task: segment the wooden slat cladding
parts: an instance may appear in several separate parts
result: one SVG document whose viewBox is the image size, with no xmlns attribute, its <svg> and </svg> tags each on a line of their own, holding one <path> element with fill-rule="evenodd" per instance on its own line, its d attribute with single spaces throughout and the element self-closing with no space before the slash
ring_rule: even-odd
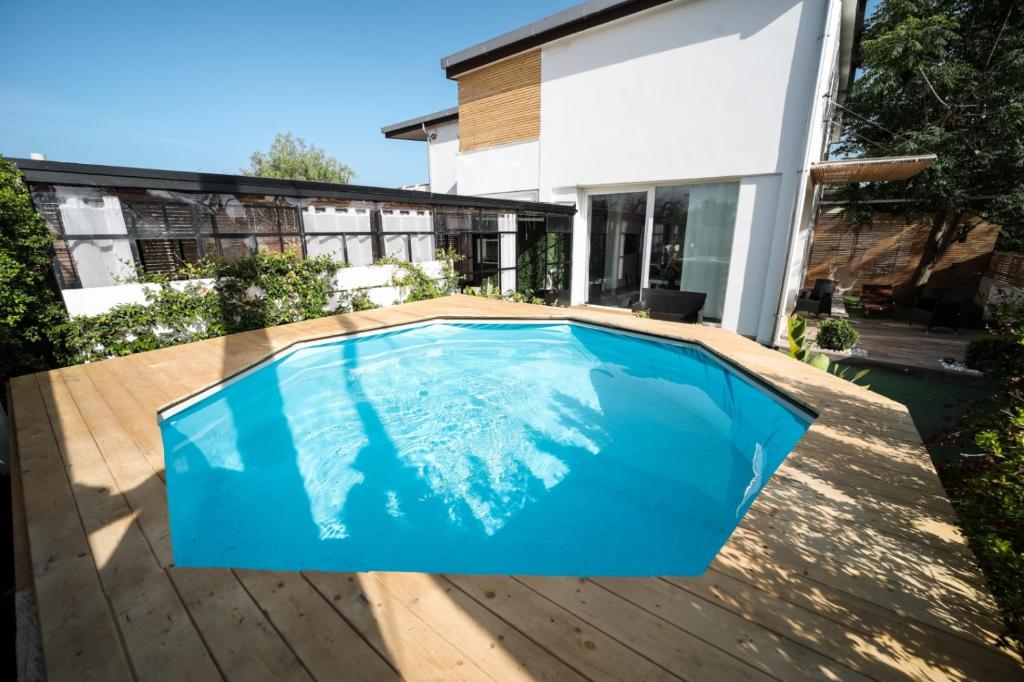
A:
<svg viewBox="0 0 1024 682">
<path fill-rule="evenodd" d="M 541 51 L 534 50 L 466 74 L 459 78 L 459 119 L 460 151 L 468 151 L 508 143 L 537 139 L 540 133 L 540 103 Z"/>
<path fill-rule="evenodd" d="M 1024 254 L 1008 252 L 994 252 L 989 267 L 987 275 L 1005 284 L 1017 287 L 1024 287 Z"/>
<path fill-rule="evenodd" d="M 931 216 L 919 222 L 910 222 L 902 216 L 883 212 L 875 213 L 870 226 L 861 226 L 850 223 L 842 210 L 818 215 L 804 287 L 810 288 L 816 278 L 837 280 L 840 288 L 859 295 L 863 284 L 886 284 L 899 288 L 908 287 L 924 250 L 931 224 Z M 937 263 L 929 282 L 934 286 L 965 287 L 973 291 L 988 268 L 1000 227 L 987 223 L 982 223 L 970 231 L 965 242 L 955 242 Z"/>
</svg>

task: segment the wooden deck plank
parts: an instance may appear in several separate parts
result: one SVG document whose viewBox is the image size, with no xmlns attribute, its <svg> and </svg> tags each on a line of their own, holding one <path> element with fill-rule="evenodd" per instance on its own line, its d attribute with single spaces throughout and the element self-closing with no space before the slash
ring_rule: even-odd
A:
<svg viewBox="0 0 1024 682">
<path fill-rule="evenodd" d="M 372 576 L 365 574 L 345 574 L 310 572 L 304 574 L 312 584 L 334 607 L 403 677 L 413 679 L 460 680 L 488 680 L 492 679 L 472 661 L 467 659 L 452 643 L 440 635 L 403 604 Z"/>
<path fill-rule="evenodd" d="M 163 482 L 124 427 L 137 421 L 123 411 L 117 415 L 107 401 L 107 396 L 99 391 L 81 367 L 61 369 L 59 377 L 87 427 L 117 489 L 124 497 L 130 507 L 135 520 L 145 536 L 161 568 L 173 563 L 166 494 Z M 122 403 L 120 407 L 124 409 L 130 407 Z"/>
<path fill-rule="evenodd" d="M 375 682 L 399 679 L 399 675 L 323 598 L 301 575 L 291 572 L 249 571 L 237 570 L 236 574 L 249 593 L 314 677 L 321 680 L 344 678 L 349 680 Z"/>
<path fill-rule="evenodd" d="M 91 363 L 82 367 L 85 374 L 121 422 L 125 431 L 134 442 L 155 473 L 163 480 L 164 474 L 164 462 L 161 435 L 157 423 L 157 406 L 163 403 L 149 397 L 155 390 L 155 386 L 144 377 L 135 373 L 122 374 L 116 373 L 96 363 Z"/>
<path fill-rule="evenodd" d="M 739 657 L 673 622 L 644 609 L 632 602 L 587 580 L 533 576 L 518 576 L 517 580 L 638 653 L 684 679 L 710 679 L 721 680 L 740 679 L 769 680 L 772 670 L 757 660 Z M 728 612 L 701 614 L 705 629 L 713 630 L 724 625 L 723 620 L 734 620 Z M 744 637 L 744 633 L 721 631 L 727 639 Z M 793 678 L 802 671 L 795 665 L 786 672 Z"/>
<path fill-rule="evenodd" d="M 52 420 L 57 443 L 66 465 L 81 520 L 88 534 L 91 555 L 114 612 L 121 637 L 138 679 L 165 680 L 167 669 L 175 669 L 181 679 L 202 680 L 220 676 L 193 624 L 137 523 L 135 514 L 124 497 L 60 372 L 37 375 L 40 391 Z"/>
<path fill-rule="evenodd" d="M 883 608 L 872 608 L 863 600 L 832 591 L 825 592 L 815 583 L 793 574 L 779 580 L 780 586 L 772 591 L 766 591 L 713 569 L 700 578 L 664 580 L 673 586 L 728 609 L 742 617 L 800 643 L 851 668 L 878 680 L 1009 679 L 1020 672 L 1019 665 L 1009 657 L 992 653 L 990 649 L 931 627 L 913 623 Z M 897 637 L 892 634 L 901 631 L 913 636 Z"/>
<path fill-rule="evenodd" d="M 70 680 L 131 680 L 133 675 L 121 643 L 115 620 L 91 556 L 87 536 L 78 518 L 74 498 L 39 387 L 33 375 L 11 379 L 11 392 L 14 400 L 11 412 L 12 426 L 17 432 L 18 455 L 25 494 L 25 506 L 39 616 L 40 632 L 48 679 L 55 681 Z"/>
<path fill-rule="evenodd" d="M 659 580 L 623 579 L 592 579 L 581 582 L 579 599 L 585 599 L 592 606 L 596 603 L 590 596 L 605 590 L 659 617 L 685 631 L 778 679 L 869 679 L 855 673 L 853 669 L 802 644 L 782 637 L 775 632 L 743 618 L 717 605 L 690 594 L 667 582 Z M 710 679 L 705 672 L 702 677 Z"/>
<path fill-rule="evenodd" d="M 312 679 L 308 672 L 282 638 L 268 622 L 232 571 L 224 569 L 203 569 L 170 567 L 167 571 L 225 678 L 242 682 L 257 681 L 299 681 Z"/>
<path fill-rule="evenodd" d="M 591 624 L 511 578 L 504 576 L 447 575 L 446 579 L 521 632 L 527 633 L 549 651 L 585 676 L 593 680 L 669 680 L 682 678 L 643 656 Z"/>
<path fill-rule="evenodd" d="M 788 574 L 800 575 L 813 581 L 819 590 L 832 594 L 841 600 L 849 595 L 873 604 L 903 618 L 946 631 L 950 634 L 981 645 L 994 646 L 999 638 L 1001 623 L 948 607 L 942 590 L 935 590 L 932 601 L 903 593 L 903 586 L 895 576 L 888 576 L 883 584 L 843 566 L 842 560 L 834 561 L 818 556 L 804 556 L 785 547 L 784 543 L 739 527 L 710 566 L 726 574 L 744 578 L 769 591 Z"/>
<path fill-rule="evenodd" d="M 375 573 L 371 574 L 401 600 L 406 607 L 428 623 L 482 669 L 496 679 L 507 680 L 580 680 L 584 679 L 575 671 L 446 581 L 436 576 L 412 573 Z"/>
<path fill-rule="evenodd" d="M 12 383 L 14 423 L 45 653 L 54 680 L 94 673 L 105 679 L 186 675 L 191 659 L 168 656 L 168 641 L 189 642 L 215 666 L 201 671 L 234 679 L 332 679 L 338 670 L 372 679 L 512 679 L 734 677 L 766 673 L 785 679 L 807 676 L 889 679 L 963 679 L 1020 677 L 1020 657 L 993 646 L 1003 626 L 909 415 L 903 406 L 720 329 L 662 322 L 594 309 L 558 309 L 456 296 L 271 328 L 64 370 Z M 155 412 L 299 341 L 441 317 L 484 319 L 574 319 L 702 343 L 819 411 L 819 418 L 772 478 L 705 577 L 694 579 L 591 580 L 402 574 L 275 574 L 172 567 L 170 554 L 161 438 Z M 179 606 L 170 639 L 146 625 L 176 600 Z M 147 649 L 154 655 L 138 671 L 129 669 Z M 83 665 L 67 653 L 82 650 Z"/>
</svg>

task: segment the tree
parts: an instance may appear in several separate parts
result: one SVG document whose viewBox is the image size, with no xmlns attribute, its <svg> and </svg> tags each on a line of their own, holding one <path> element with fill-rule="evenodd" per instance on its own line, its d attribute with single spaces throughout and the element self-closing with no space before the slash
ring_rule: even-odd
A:
<svg viewBox="0 0 1024 682">
<path fill-rule="evenodd" d="M 842 155 L 871 157 L 936 153 L 939 161 L 907 182 L 845 187 L 837 192 L 848 202 L 850 215 L 869 222 L 865 199 L 906 199 L 896 207 L 913 219 L 934 212 L 929 238 L 913 280 L 915 292 L 926 285 L 937 261 L 960 238 L 982 221 L 1004 225 L 1000 246 L 1024 245 L 1024 9 L 1017 0 L 885 0 L 866 22 L 860 48 L 862 76 L 854 82 L 844 108 L 844 136 L 837 151 Z"/>
<path fill-rule="evenodd" d="M 355 172 L 348 166 L 330 156 L 323 149 L 312 144 L 308 145 L 303 138 L 296 138 L 290 133 L 277 133 L 268 152 L 256 151 L 250 157 L 250 167 L 241 169 L 242 174 L 250 176 L 314 181 L 346 184 L 352 181 L 356 176 Z"/>
<path fill-rule="evenodd" d="M 53 272 L 51 257 L 51 245 L 54 238 L 33 206 L 29 193 L 16 166 L 0 157 L 0 384 L 10 377 L 59 365 L 63 334 L 67 317 Z"/>
</svg>

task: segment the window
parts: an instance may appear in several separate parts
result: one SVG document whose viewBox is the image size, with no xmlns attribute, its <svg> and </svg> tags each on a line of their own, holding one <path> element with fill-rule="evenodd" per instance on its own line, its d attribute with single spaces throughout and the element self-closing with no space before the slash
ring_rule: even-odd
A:
<svg viewBox="0 0 1024 682">
<path fill-rule="evenodd" d="M 404 209 L 385 209 L 381 211 L 381 229 L 385 255 L 405 261 L 416 262 L 426 262 L 434 259 L 435 245 L 434 227 L 432 211 L 425 209 L 404 208 Z"/>
<path fill-rule="evenodd" d="M 386 256 L 416 263 L 435 260 L 437 247 L 451 248 L 464 257 L 456 266 L 467 286 L 482 286 L 486 281 L 505 292 L 517 288 L 517 214 L 479 208 L 406 204 L 382 204 L 372 201 L 288 197 L 275 195 L 242 195 L 148 189 L 65 186 L 30 183 L 33 200 L 54 237 L 53 266 L 62 289 L 114 285 L 131 277 L 137 266 L 151 273 L 174 275 L 182 266 L 212 256 L 234 261 L 258 252 L 278 253 L 294 249 L 309 257 L 326 256 L 353 266 L 367 266 Z M 566 279 L 569 221 L 563 220 L 565 234 L 545 234 L 542 249 L 549 287 L 561 287 Z M 555 225 L 541 216 L 541 225 Z"/>
<path fill-rule="evenodd" d="M 662 186 L 624 192 L 593 193 L 588 197 L 589 247 L 589 284 L 586 301 L 601 305 L 627 307 L 639 299 L 641 289 L 645 287 L 701 292 L 707 294 L 703 319 L 718 322 L 723 314 L 735 223 L 739 184 L 735 182 Z"/>
<path fill-rule="evenodd" d="M 375 259 L 374 247 L 372 238 L 373 226 L 372 217 L 367 207 L 352 205 L 352 202 L 342 202 L 324 199 L 311 199 L 308 203 L 302 213 L 305 249 L 308 257 L 329 256 L 336 261 L 345 263 L 351 266 L 363 266 L 372 264 Z"/>
<path fill-rule="evenodd" d="M 137 240 L 136 245 L 142 264 L 143 269 L 148 273 L 171 275 L 177 272 L 184 264 L 197 262 L 199 258 L 196 240 L 148 239 L 144 240 Z"/>
<path fill-rule="evenodd" d="M 568 304 L 570 295 L 572 220 L 566 216 L 520 215 L 517 220 L 517 291 L 529 296 L 536 296 L 549 301 Z"/>
<path fill-rule="evenodd" d="M 485 267 L 492 266 L 496 268 L 499 264 L 499 245 L 497 237 L 492 238 L 484 237 L 478 240 L 480 252 L 479 260 L 481 265 Z"/>
<path fill-rule="evenodd" d="M 717 183 L 711 184 L 659 187 L 654 190 L 653 220 L 648 278 L 650 287 L 701 292 L 708 294 L 703 313 L 706 320 L 718 322 L 722 318 L 732 247 L 738 191 L 738 183 Z"/>
<path fill-rule="evenodd" d="M 642 264 L 642 245 L 648 196 L 648 192 L 626 192 L 594 195 L 589 200 L 590 240 L 588 291 L 588 302 L 600 305 L 619 307 L 628 307 L 640 299 Z"/>
</svg>

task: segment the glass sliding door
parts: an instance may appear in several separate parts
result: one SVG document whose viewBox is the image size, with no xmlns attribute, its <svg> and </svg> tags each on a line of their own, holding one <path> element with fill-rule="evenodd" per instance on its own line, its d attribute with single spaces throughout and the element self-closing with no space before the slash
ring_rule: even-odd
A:
<svg viewBox="0 0 1024 682">
<path fill-rule="evenodd" d="M 639 300 L 641 284 L 643 251 L 643 238 L 645 229 L 648 191 L 592 195 L 589 199 L 589 222 L 590 242 L 587 302 L 598 305 L 621 307 L 627 307 Z"/>
<path fill-rule="evenodd" d="M 657 187 L 655 191 L 649 270 L 649 287 L 663 288 L 707 293 L 707 299 L 704 310 L 704 318 L 709 321 L 721 322 L 727 284 L 736 214 L 738 183 L 718 183 L 712 184 Z"/>
</svg>

